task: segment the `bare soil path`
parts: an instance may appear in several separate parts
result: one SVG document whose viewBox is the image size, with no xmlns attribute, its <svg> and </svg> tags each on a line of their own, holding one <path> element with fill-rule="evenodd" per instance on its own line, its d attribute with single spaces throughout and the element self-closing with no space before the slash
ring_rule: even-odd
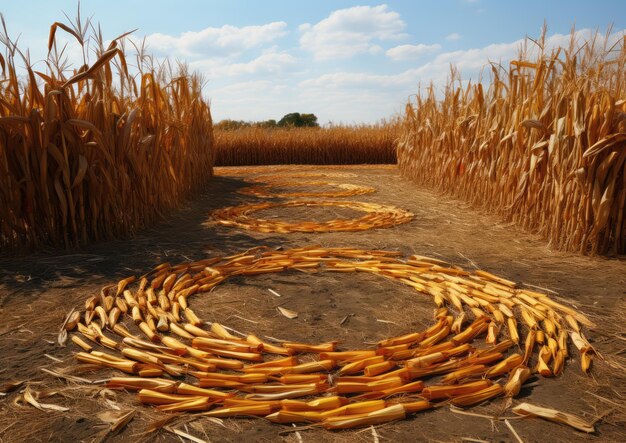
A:
<svg viewBox="0 0 626 443">
<path fill-rule="evenodd" d="M 250 185 L 240 177 L 225 175 L 230 168 L 222 168 L 200 196 L 157 226 L 141 232 L 132 239 L 98 244 L 73 252 L 46 251 L 20 258 L 0 258 L 0 385 L 8 380 L 28 380 L 33 390 L 49 395 L 40 401 L 65 406 L 68 412 L 41 411 L 29 405 L 15 404 L 16 392 L 0 398 L 0 442 L 75 441 L 180 441 L 177 436 L 164 430 L 145 435 L 146 428 L 167 416 L 139 405 L 134 395 L 66 381 L 44 373 L 41 368 L 56 370 L 75 367 L 72 343 L 63 349 L 54 343 L 60 326 L 68 311 L 107 284 L 132 274 L 140 274 L 165 260 L 172 263 L 237 252 L 259 245 L 295 247 L 313 244 L 399 250 L 405 255 L 418 254 L 438 257 L 469 269 L 478 267 L 509 279 L 554 291 L 590 316 L 599 326 L 587 335 L 597 349 L 613 366 L 597 358 L 591 377 L 581 373 L 577 359 L 569 359 L 564 375 L 553 379 L 539 379 L 515 402 L 526 401 L 572 413 L 597 422 L 598 433 L 589 435 L 537 419 L 509 421 L 524 442 L 581 441 L 626 442 L 626 375 L 624 371 L 626 344 L 626 260 L 584 257 L 553 251 L 540 239 L 471 209 L 465 204 L 419 188 L 402 177 L 394 166 L 332 168 L 309 166 L 293 170 L 348 172 L 358 175 L 329 180 L 375 187 L 378 192 L 346 199 L 394 205 L 416 213 L 414 221 L 393 228 L 352 233 L 304 234 L 263 234 L 206 224 L 210 209 L 260 200 L 235 193 L 237 189 Z M 431 324 L 433 304 L 405 286 L 364 274 L 325 274 L 283 273 L 231 280 L 211 293 L 193 298 L 193 306 L 203 318 L 223 322 L 239 330 L 310 343 L 338 339 L 347 349 Z M 230 419 L 220 422 L 199 418 L 175 426 L 207 441 L 304 441 L 421 441 L 444 442 L 478 441 L 517 442 L 505 422 L 484 417 L 514 414 L 503 410 L 506 400 L 497 400 L 468 411 L 482 416 L 460 415 L 445 407 L 399 422 L 376 427 L 374 437 L 371 428 L 333 433 L 310 427 L 295 433 L 289 426 L 275 425 L 260 419 Z M 133 421 L 118 435 L 110 436 L 97 413 L 114 407 L 138 409 Z M 358 215 L 326 208 L 313 208 L 301 211 L 293 209 L 260 214 L 292 220 Z M 277 299 L 267 288 L 282 294 L 280 304 L 301 314 L 290 321 L 276 312 Z M 75 374 L 91 380 L 106 378 L 111 373 L 103 370 Z M 258 167 L 257 173 L 274 173 L 277 167 Z"/>
</svg>

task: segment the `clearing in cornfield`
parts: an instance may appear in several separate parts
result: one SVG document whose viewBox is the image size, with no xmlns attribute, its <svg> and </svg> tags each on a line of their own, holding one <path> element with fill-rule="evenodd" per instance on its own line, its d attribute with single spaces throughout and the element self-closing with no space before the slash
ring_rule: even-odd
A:
<svg viewBox="0 0 626 443">
<path fill-rule="evenodd" d="M 144 1 L 75 4 L 38 4 L 36 16 L 23 3 L 2 6 L 0 43 L 0 442 L 63 441 L 328 442 L 395 441 L 454 442 L 625 441 L 626 437 L 626 361 L 624 354 L 626 302 L 626 20 L 626 7 L 619 2 L 600 0 L 592 5 L 530 1 L 522 16 L 503 3 L 452 0 L 435 4 L 353 2 L 297 7 L 286 4 L 150 4 Z"/>
</svg>

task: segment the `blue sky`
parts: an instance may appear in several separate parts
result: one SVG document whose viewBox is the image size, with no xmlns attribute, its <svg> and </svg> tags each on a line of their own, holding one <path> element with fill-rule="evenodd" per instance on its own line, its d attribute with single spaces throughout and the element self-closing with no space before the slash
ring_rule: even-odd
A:
<svg viewBox="0 0 626 443">
<path fill-rule="evenodd" d="M 430 1 L 246 1 L 82 0 L 82 12 L 101 24 L 106 39 L 136 28 L 135 39 L 146 37 L 149 50 L 159 57 L 167 56 L 187 62 L 193 70 L 201 72 L 207 81 L 204 94 L 211 100 L 214 120 L 227 118 L 250 120 L 277 119 L 289 112 L 315 113 L 321 122 L 352 123 L 373 122 L 401 111 L 408 96 L 417 92 L 418 83 L 444 84 L 451 63 L 458 65 L 464 79 L 476 78 L 481 67 L 490 61 L 507 61 L 514 58 L 525 35 L 537 37 L 545 20 L 548 25 L 549 44 L 564 44 L 573 25 L 583 35 L 598 28 L 603 34 L 611 23 L 617 36 L 626 28 L 626 1 L 547 1 L 450 0 Z M 55 21 L 66 21 L 63 11 L 73 18 L 76 11 L 76 1 L 0 0 L 0 11 L 4 16 L 11 36 L 20 35 L 21 47 L 30 49 L 33 61 L 44 59 L 49 26 Z"/>
</svg>

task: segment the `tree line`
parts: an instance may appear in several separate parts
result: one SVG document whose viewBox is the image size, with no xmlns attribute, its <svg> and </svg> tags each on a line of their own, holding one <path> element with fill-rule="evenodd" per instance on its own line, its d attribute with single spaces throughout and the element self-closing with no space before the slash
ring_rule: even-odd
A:
<svg viewBox="0 0 626 443">
<path fill-rule="evenodd" d="M 254 127 L 268 129 L 277 128 L 300 127 L 319 127 L 316 116 L 313 114 L 300 113 L 297 112 L 284 115 L 281 119 L 277 121 L 273 119 L 262 121 L 254 122 L 239 120 L 226 119 L 219 122 L 214 125 L 214 129 L 225 130 L 235 130 L 243 128 Z"/>
</svg>

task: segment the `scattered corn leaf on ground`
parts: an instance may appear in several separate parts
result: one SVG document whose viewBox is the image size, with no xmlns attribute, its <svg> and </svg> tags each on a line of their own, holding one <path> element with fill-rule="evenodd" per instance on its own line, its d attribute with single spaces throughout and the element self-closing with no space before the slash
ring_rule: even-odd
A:
<svg viewBox="0 0 626 443">
<path fill-rule="evenodd" d="M 108 388 L 136 391 L 140 401 L 165 412 L 196 412 L 211 417 L 261 416 L 277 423 L 312 423 L 331 430 L 378 424 L 401 419 L 447 402 L 466 408 L 500 396 L 515 396 L 532 373 L 547 377 L 561 373 L 574 349 L 591 359 L 594 353 L 582 330 L 592 323 L 579 311 L 552 299 L 546 294 L 520 287 L 516 283 L 482 270 L 470 272 L 436 259 L 414 255 L 403 260 L 397 252 L 351 248 L 325 248 L 313 246 L 283 250 L 257 247 L 235 255 L 173 265 L 164 262 L 142 277 L 128 277 L 87 299 L 79 317 L 69 314 L 64 329 L 75 331 L 71 340 L 82 349 L 75 355 L 78 361 L 119 370 L 126 375 L 109 379 Z M 421 296 L 431 297 L 436 306 L 433 326 L 380 341 L 376 347 L 341 351 L 336 341 L 314 344 L 291 342 L 268 342 L 217 323 L 206 323 L 196 315 L 190 303 L 193 295 L 205 294 L 231 277 L 283 272 L 291 270 L 315 270 L 321 272 L 367 272 L 409 285 Z M 585 372 L 591 368 L 581 359 Z"/>
<path fill-rule="evenodd" d="M 583 432 L 591 433 L 595 431 L 594 426 L 586 421 L 574 415 L 560 411 L 535 405 L 527 403 L 523 403 L 516 406 L 512 409 L 516 414 L 531 417 L 539 417 L 551 421 L 568 425 L 577 429 Z"/>
</svg>

